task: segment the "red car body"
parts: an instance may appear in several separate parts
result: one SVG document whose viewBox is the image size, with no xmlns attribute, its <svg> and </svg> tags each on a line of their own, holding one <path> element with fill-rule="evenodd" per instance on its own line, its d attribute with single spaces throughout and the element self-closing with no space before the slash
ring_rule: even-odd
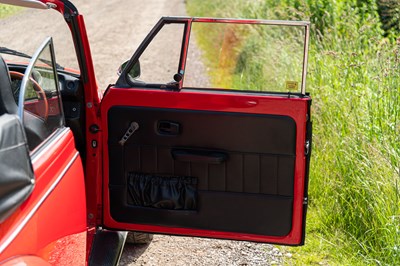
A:
<svg viewBox="0 0 400 266">
<path fill-rule="evenodd" d="M 40 2 L 62 14 L 71 30 L 80 67 L 80 80 L 84 94 L 84 159 L 76 147 L 74 132 L 68 127 L 63 127 L 31 152 L 31 160 L 35 177 L 35 186 L 29 196 L 0 225 L 0 265 L 79 265 L 94 264 L 105 250 L 99 251 L 102 233 L 125 231 L 134 231 L 263 242 L 290 245 L 300 245 L 304 243 L 308 174 L 311 138 L 310 106 L 311 100 L 304 90 L 299 94 L 257 94 L 228 91 L 182 89 L 182 82 L 178 79 L 178 89 L 151 88 L 138 86 L 134 89 L 127 89 L 122 81 L 110 87 L 100 99 L 84 20 L 73 5 L 68 0 L 40 0 Z M 155 213 L 153 209 L 135 208 L 119 203 L 118 194 L 122 185 L 125 190 L 127 185 L 112 180 L 119 162 L 115 162 L 112 157 L 121 149 L 127 153 L 134 153 L 136 148 L 129 146 L 121 148 L 112 142 L 116 135 L 122 137 L 132 116 L 123 121 L 120 130 L 114 130 L 114 122 L 121 112 L 143 113 L 149 116 L 158 114 L 158 110 L 179 118 L 167 122 L 168 126 L 175 126 L 174 121 L 187 121 L 182 117 L 194 115 L 195 119 L 205 119 L 210 114 L 223 118 L 229 115 L 235 123 L 236 115 L 255 120 L 254 125 L 260 125 L 257 118 L 267 116 L 270 120 L 285 124 L 281 127 L 293 129 L 293 135 L 288 136 L 293 156 L 279 155 L 276 160 L 283 164 L 288 156 L 293 169 L 290 179 L 291 196 L 267 196 L 259 194 L 221 192 L 214 195 L 215 190 L 210 183 L 209 188 L 198 192 L 201 199 L 198 206 L 211 208 L 209 201 L 215 200 L 218 209 L 194 220 L 193 210 L 179 211 L 162 210 Z M 186 25 L 179 68 L 185 68 L 190 28 L 193 22 L 206 23 L 239 23 L 256 24 L 265 22 L 257 20 L 227 20 L 192 18 L 166 18 L 159 23 L 159 27 L 172 21 Z M 205 144 L 199 149 L 183 142 L 173 144 L 173 156 L 183 156 L 182 163 L 188 160 L 214 160 L 209 151 L 203 152 Z M 247 223 L 241 216 L 246 215 L 248 206 L 265 206 L 267 213 L 269 209 L 279 214 L 280 203 L 287 212 L 265 231 L 257 226 L 274 219 L 264 214 L 258 219 L 259 207 L 252 211 L 248 211 L 249 219 L 257 221 Z M 263 155 L 259 155 L 255 168 L 259 166 L 259 173 L 248 176 L 260 175 L 264 170 Z M 155 137 L 156 161 L 161 158 L 162 146 Z M 116 264 L 122 249 L 124 238 L 115 241 L 121 244 L 114 253 Z M 307 47 L 309 24 L 293 22 L 294 25 L 305 27 Z M 230 209 L 228 202 L 244 202 L 244 206 Z M 240 150 L 242 159 L 253 165 L 253 160 Z M 148 120 L 139 119 L 140 130 L 144 130 Z M 231 165 L 226 162 L 224 175 L 228 178 Z M 176 161 L 169 175 L 175 175 L 179 165 Z M 285 219 L 285 226 L 290 229 L 280 229 L 279 219 Z M 132 66 L 140 53 L 132 57 L 127 67 Z M 199 125 L 187 123 L 186 128 L 199 129 Z M 209 164 L 207 177 L 212 175 L 213 163 Z M 219 213 L 226 209 L 226 221 L 219 222 L 224 216 Z M 232 152 L 224 160 L 234 159 L 236 153 Z M 250 168 L 243 163 L 241 170 L 251 172 Z M 145 146 L 140 146 L 138 152 L 148 152 Z M 121 219 L 131 208 L 132 215 Z M 191 161 L 190 173 L 194 172 L 195 166 Z M 277 25 L 287 25 L 291 22 L 276 22 Z M 145 49 L 149 37 L 139 49 Z M 229 226 L 230 221 L 236 219 L 236 224 Z M 206 147 L 221 151 L 221 147 Z M 192 221 L 197 220 L 201 222 L 192 226 Z M 249 182 L 250 186 L 263 180 Z M 305 87 L 305 69 L 302 74 Z M 141 160 L 147 157 L 139 155 Z M 157 168 L 154 172 L 163 172 Z M 126 170 L 124 176 L 131 173 Z M 225 187 L 231 181 L 225 181 Z M 126 164 L 127 157 L 122 157 Z M 304 69 L 307 58 L 305 54 Z M 245 135 L 251 137 L 256 133 Z M 132 166 L 124 165 L 124 169 Z M 237 123 L 247 123 L 241 120 Z M 229 128 L 229 122 L 224 127 Z"/>
</svg>

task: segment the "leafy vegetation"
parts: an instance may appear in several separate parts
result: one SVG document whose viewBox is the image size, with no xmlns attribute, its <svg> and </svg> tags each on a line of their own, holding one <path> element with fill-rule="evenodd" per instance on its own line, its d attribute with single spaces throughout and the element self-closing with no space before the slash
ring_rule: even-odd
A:
<svg viewBox="0 0 400 266">
<path fill-rule="evenodd" d="M 395 32 L 400 32 L 400 0 L 377 0 L 378 10 L 379 15 L 382 23 L 382 27 L 387 33 L 388 34 Z"/>
<path fill-rule="evenodd" d="M 194 23 L 192 27 L 193 32 L 197 33 L 199 38 L 196 38 L 201 49 L 209 51 L 205 55 L 204 61 L 208 68 L 208 75 L 214 87 L 232 89 L 242 89 L 245 87 L 255 91 L 274 91 L 287 92 L 286 81 L 300 82 L 302 78 L 302 69 L 304 45 L 304 26 L 290 27 L 282 27 L 274 25 L 266 27 L 258 25 Z M 292 91 L 298 92 L 301 87 L 295 85 Z"/>
<path fill-rule="evenodd" d="M 0 4 L 0 19 L 3 18 L 4 18 L 13 14 L 19 10 L 21 9 L 18 7 L 4 4 Z"/>
<path fill-rule="evenodd" d="M 287 263 L 299 265 L 317 263 L 333 265 L 400 265 L 400 81 L 400 34 L 396 30 L 399 20 L 390 19 L 390 27 L 381 24 L 380 16 L 382 12 L 374 0 L 339 0 L 335 1 L 323 0 L 262 0 L 252 1 L 230 0 L 187 0 L 188 13 L 193 16 L 237 17 L 250 18 L 310 20 L 312 27 L 307 89 L 313 96 L 314 135 L 312 165 L 310 180 L 310 196 L 311 200 L 308 219 L 308 233 L 305 246 L 300 248 L 287 248 L 295 255 Z M 242 64 L 257 68 L 257 62 L 252 61 L 255 54 L 262 58 L 263 49 L 247 50 L 247 56 L 241 56 Z M 213 38 L 210 34 L 199 32 L 197 38 L 200 43 L 202 38 Z M 200 45 L 207 55 L 213 48 Z"/>
</svg>

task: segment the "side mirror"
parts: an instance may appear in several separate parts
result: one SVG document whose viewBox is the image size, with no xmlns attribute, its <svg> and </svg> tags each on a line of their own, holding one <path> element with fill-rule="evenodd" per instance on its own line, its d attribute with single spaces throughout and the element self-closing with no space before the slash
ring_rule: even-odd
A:
<svg viewBox="0 0 400 266">
<path fill-rule="evenodd" d="M 140 67 L 140 63 L 138 60 L 130 70 L 128 73 L 129 78 L 134 79 L 136 79 L 140 77 L 141 71 Z M 129 62 L 129 60 L 127 60 L 119 67 L 118 71 L 118 75 L 122 75 L 121 74 L 128 64 Z"/>
</svg>

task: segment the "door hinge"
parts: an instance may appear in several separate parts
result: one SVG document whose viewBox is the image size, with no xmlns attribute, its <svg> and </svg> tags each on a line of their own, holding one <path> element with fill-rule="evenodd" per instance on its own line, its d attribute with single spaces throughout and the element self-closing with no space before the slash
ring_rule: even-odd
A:
<svg viewBox="0 0 400 266">
<path fill-rule="evenodd" d="M 308 205 L 308 197 L 304 197 L 303 200 L 303 205 Z"/>
<path fill-rule="evenodd" d="M 305 156 L 307 156 L 310 152 L 311 144 L 310 146 L 310 142 L 308 139 L 305 143 Z"/>
<path fill-rule="evenodd" d="M 93 134 L 95 134 L 101 131 L 98 125 L 94 124 L 93 124 L 89 127 L 89 131 Z"/>
</svg>

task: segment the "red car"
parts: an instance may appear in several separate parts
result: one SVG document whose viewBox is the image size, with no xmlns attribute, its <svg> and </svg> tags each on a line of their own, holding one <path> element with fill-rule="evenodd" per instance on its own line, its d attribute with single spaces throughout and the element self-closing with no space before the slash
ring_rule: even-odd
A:
<svg viewBox="0 0 400 266">
<path fill-rule="evenodd" d="M 0 208 L 0 265 L 114 265 L 118 263 L 128 231 L 262 242 L 289 245 L 303 245 L 305 236 L 305 217 L 308 203 L 307 190 L 311 143 L 310 96 L 305 92 L 309 22 L 177 17 L 162 17 L 130 59 L 121 66 L 119 79 L 99 96 L 84 20 L 69 0 L 1 0 L 1 2 L 60 13 L 70 29 L 79 65 L 78 72 L 56 65 L 52 38 L 47 38 L 32 57 L 0 44 Z M 175 48 L 166 45 L 168 37 L 180 39 Z"/>
</svg>

